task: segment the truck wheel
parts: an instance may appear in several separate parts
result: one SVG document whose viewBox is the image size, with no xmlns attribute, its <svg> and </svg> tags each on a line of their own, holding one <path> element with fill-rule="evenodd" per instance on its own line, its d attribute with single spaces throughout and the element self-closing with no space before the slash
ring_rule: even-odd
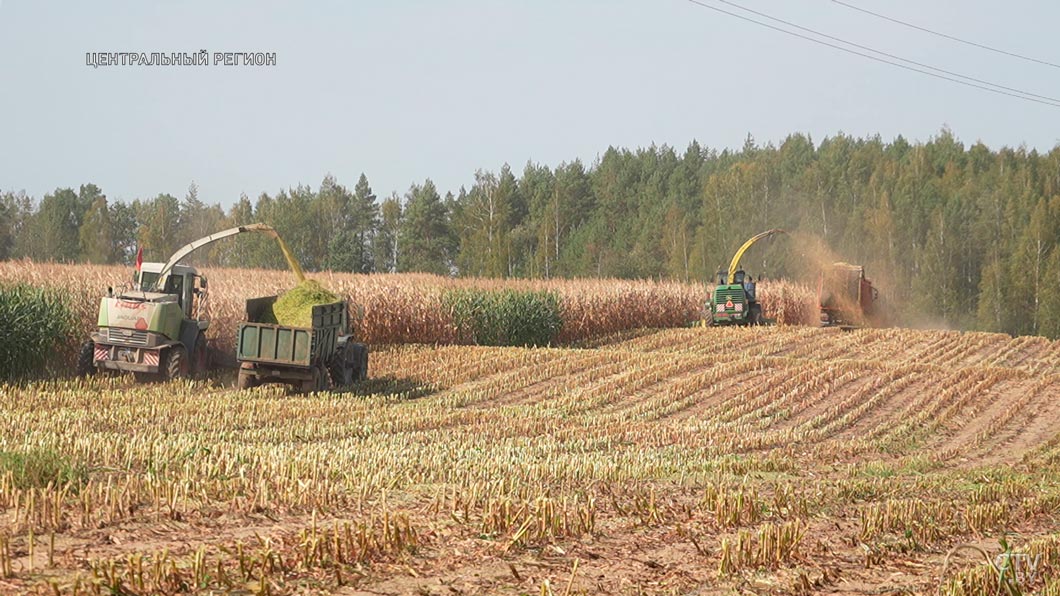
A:
<svg viewBox="0 0 1060 596">
<path fill-rule="evenodd" d="M 240 369 L 238 373 L 237 384 L 239 390 L 247 390 L 258 386 L 258 381 L 256 377 L 248 371 Z"/>
<path fill-rule="evenodd" d="M 170 380 L 181 378 L 187 378 L 189 374 L 189 364 L 187 358 L 186 351 L 183 346 L 178 345 L 172 347 L 167 351 L 165 359 L 165 364 L 163 368 L 163 372 L 165 379 Z"/>
<path fill-rule="evenodd" d="M 311 379 L 302 382 L 301 389 L 303 393 L 326 391 L 328 383 L 328 374 L 323 367 L 315 365 L 311 367 Z"/>
<path fill-rule="evenodd" d="M 358 343 L 348 345 L 347 349 L 351 351 L 349 358 L 352 380 L 354 382 L 365 380 L 367 378 L 368 366 L 368 349 L 366 345 Z"/>
<path fill-rule="evenodd" d="M 369 351 L 367 347 L 359 344 L 360 358 L 360 366 L 357 372 L 356 380 L 363 380 L 367 379 L 369 367 Z"/>
<path fill-rule="evenodd" d="M 328 372 L 324 366 L 314 367 L 314 377 L 316 384 L 316 391 L 328 391 L 331 387 L 330 377 Z"/>
<path fill-rule="evenodd" d="M 77 376 L 84 377 L 94 374 L 96 370 L 94 363 L 94 350 L 95 346 L 93 341 L 90 340 L 83 343 L 79 352 L 76 371 Z"/>
<path fill-rule="evenodd" d="M 335 353 L 329 363 L 328 368 L 328 372 L 333 386 L 347 386 L 353 381 L 353 374 L 348 363 L 349 359 L 347 351 L 351 349 L 349 345 L 345 345 L 343 348 Z"/>
</svg>

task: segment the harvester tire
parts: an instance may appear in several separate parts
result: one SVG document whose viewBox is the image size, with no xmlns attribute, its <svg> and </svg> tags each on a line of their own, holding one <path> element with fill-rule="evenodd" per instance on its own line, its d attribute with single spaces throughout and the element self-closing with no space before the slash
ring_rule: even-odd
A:
<svg viewBox="0 0 1060 596">
<path fill-rule="evenodd" d="M 757 304 L 753 304 L 750 308 L 748 319 L 749 319 L 749 324 L 753 326 L 763 325 L 763 318 L 761 306 Z"/>
<path fill-rule="evenodd" d="M 195 342 L 195 346 L 192 353 L 191 370 L 192 375 L 196 378 L 204 378 L 209 369 L 209 355 L 207 341 L 203 333 L 199 333 Z"/>
<path fill-rule="evenodd" d="M 90 340 L 83 343 L 79 351 L 76 372 L 78 377 L 85 377 L 94 374 L 96 370 L 94 363 L 94 342 Z"/>
<path fill-rule="evenodd" d="M 189 364 L 185 348 L 179 344 L 168 349 L 165 356 L 165 363 L 163 369 L 163 374 L 166 380 L 172 380 L 180 378 L 187 378 L 189 375 Z"/>
</svg>

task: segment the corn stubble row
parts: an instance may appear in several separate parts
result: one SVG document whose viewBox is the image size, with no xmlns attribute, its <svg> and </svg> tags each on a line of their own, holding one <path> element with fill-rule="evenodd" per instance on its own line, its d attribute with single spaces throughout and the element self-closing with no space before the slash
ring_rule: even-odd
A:
<svg viewBox="0 0 1060 596">
<path fill-rule="evenodd" d="M 461 340 L 450 314 L 443 305 L 442 295 L 446 290 L 463 288 L 543 290 L 556 292 L 560 297 L 564 325 L 556 341 L 567 344 L 635 328 L 664 328 L 685 326 L 701 318 L 708 295 L 708 286 L 664 281 L 592 280 L 510 280 L 456 279 L 424 274 L 387 274 L 359 275 L 324 272 L 309 276 L 350 302 L 358 338 L 370 344 L 419 343 L 450 344 Z M 66 265 L 14 261 L 0 263 L 0 280 L 62 288 L 86 333 L 95 327 L 99 298 L 108 286 L 118 288 L 132 277 L 130 268 L 117 266 Z M 226 352 L 234 349 L 234 330 L 244 314 L 244 301 L 249 298 L 282 294 L 295 284 L 288 271 L 229 269 L 204 271 L 210 279 L 209 317 L 213 320 L 210 333 L 216 347 Z M 762 283 L 758 293 L 767 316 L 777 318 L 781 324 L 809 324 L 815 322 L 815 297 L 808 287 L 781 281 Z"/>
<path fill-rule="evenodd" d="M 1016 528 L 1033 535 L 1060 505 L 1060 437 L 1045 435 L 1012 449 L 1010 462 L 996 468 L 949 470 L 951 463 L 983 458 L 1033 421 L 1032 413 L 1060 389 L 1053 344 L 1011 344 L 995 336 L 886 330 L 845 333 L 792 328 L 678 329 L 637 337 L 591 350 L 402 346 L 377 351 L 374 383 L 362 394 L 285 395 L 276 388 L 241 393 L 199 382 L 130 387 L 121 377 L 6 387 L 0 405 L 0 451 L 46 449 L 92 470 L 84 483 L 21 487 L 10 474 L 0 477 L 0 575 L 37 586 L 36 571 L 69 565 L 62 539 L 139 525 L 148 528 L 220 519 L 294 516 L 301 527 L 255 538 L 230 534 L 166 551 L 129 545 L 124 554 L 92 548 L 81 570 L 72 569 L 41 591 L 69 594 L 243 589 L 251 593 L 295 593 L 306 576 L 333 588 L 370 572 L 371 565 L 414 564 L 424 546 L 439 551 L 474 542 L 490 557 L 525 556 L 544 546 L 663 531 L 715 583 L 771 572 L 781 583 L 808 560 L 839 549 L 835 564 L 857 559 L 870 571 L 897 557 L 914 557 Z M 946 579 L 951 594 L 988 594 L 989 569 L 956 566 Z M 941 364 L 904 360 L 928 353 L 941 354 Z M 819 360 L 809 346 L 848 357 Z M 1055 542 L 1031 543 L 1030 547 L 1057 554 Z M 716 346 L 723 338 L 731 348 L 719 359 Z M 1005 399 L 1017 412 L 989 406 Z M 836 519 L 850 528 L 836 536 Z"/>
</svg>

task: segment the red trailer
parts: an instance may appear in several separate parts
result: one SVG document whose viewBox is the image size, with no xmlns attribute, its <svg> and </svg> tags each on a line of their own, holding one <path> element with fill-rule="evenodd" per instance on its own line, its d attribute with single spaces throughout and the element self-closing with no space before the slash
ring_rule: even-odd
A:
<svg viewBox="0 0 1060 596">
<path fill-rule="evenodd" d="M 821 274 L 819 282 L 819 297 L 820 319 L 823 326 L 841 326 L 846 328 L 861 327 L 870 325 L 877 310 L 878 291 L 873 286 L 871 281 L 865 278 L 863 266 L 837 262 Z"/>
</svg>

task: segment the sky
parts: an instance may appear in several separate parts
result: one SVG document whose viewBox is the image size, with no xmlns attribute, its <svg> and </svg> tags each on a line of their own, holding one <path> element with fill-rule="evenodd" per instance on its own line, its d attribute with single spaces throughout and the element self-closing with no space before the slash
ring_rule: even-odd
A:
<svg viewBox="0 0 1060 596">
<path fill-rule="evenodd" d="M 589 164 L 610 146 L 631 148 L 667 144 L 682 150 L 694 139 L 711 148 L 740 148 L 749 133 L 760 143 L 780 143 L 791 132 L 809 133 L 816 142 L 837 132 L 926 141 L 947 125 L 962 142 L 1049 150 L 1060 143 L 1060 110 L 934 79 L 800 40 L 681 0 L 433 0 L 273 2 L 0 0 L 0 191 L 24 191 L 37 198 L 56 189 L 94 182 L 112 199 L 128 201 L 169 193 L 182 198 L 193 181 L 202 200 L 229 206 L 243 193 L 251 197 L 304 183 L 315 188 L 329 172 L 351 189 L 363 171 L 380 198 L 431 178 L 442 192 L 472 185 L 476 169 L 497 170 L 506 163 L 520 173 L 528 160 L 553 166 L 578 158 Z M 1060 69 L 987 52 L 879 20 L 825 0 L 734 0 L 743 6 L 916 61 L 1047 96 L 1060 97 Z M 861 7 L 1006 50 L 1060 63 L 1054 28 L 1060 20 L 1060 2 L 848 0 Z M 275 52 L 276 66 L 87 66 L 86 52 L 196 52 Z M 735 12 L 739 10 L 712 0 L 701 1 Z"/>
</svg>

